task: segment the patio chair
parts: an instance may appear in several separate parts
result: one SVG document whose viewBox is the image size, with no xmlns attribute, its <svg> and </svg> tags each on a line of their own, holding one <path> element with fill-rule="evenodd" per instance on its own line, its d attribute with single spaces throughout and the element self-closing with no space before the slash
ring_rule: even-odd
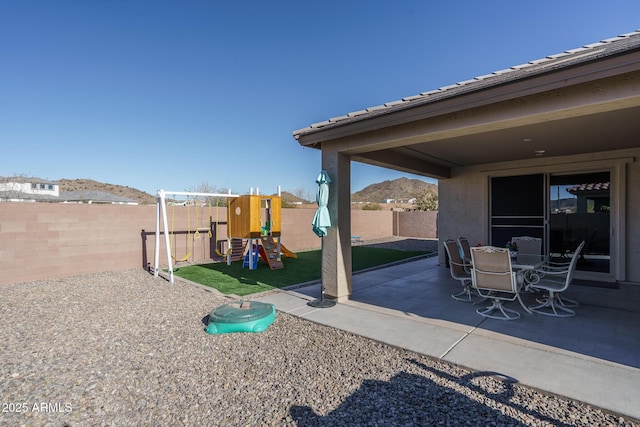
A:
<svg viewBox="0 0 640 427">
<path fill-rule="evenodd" d="M 561 294 L 567 290 L 572 281 L 580 253 L 585 245 L 585 241 L 582 241 L 572 255 L 569 266 L 564 266 L 558 267 L 548 264 L 541 269 L 534 272 L 539 278 L 538 282 L 530 284 L 530 288 L 545 292 L 542 297 L 537 299 L 538 305 L 528 307 L 532 312 L 549 316 L 560 317 L 571 317 L 575 315 L 575 311 L 571 309 L 579 305 L 577 301 L 572 300 L 562 297 Z"/>
<path fill-rule="evenodd" d="M 465 267 L 467 267 L 461 257 L 457 242 L 450 239 L 443 242 L 445 250 L 448 256 L 450 273 L 452 278 L 461 282 L 463 289 L 460 293 L 450 295 L 452 298 L 459 301 L 470 302 L 474 302 L 471 287 L 471 275 Z"/>
<path fill-rule="evenodd" d="M 484 317 L 501 320 L 514 320 L 520 318 L 520 312 L 505 307 L 504 302 L 519 299 L 517 273 L 512 270 L 509 249 L 488 246 L 470 248 L 473 267 L 471 271 L 473 288 L 477 290 L 479 295 L 492 301 L 492 305 L 484 308 L 479 308 L 475 311 Z"/>
<path fill-rule="evenodd" d="M 459 237 L 457 240 L 458 245 L 463 261 L 466 265 L 465 269 L 470 273 L 471 254 L 470 249 L 470 245 L 468 239 L 464 237 Z"/>
</svg>

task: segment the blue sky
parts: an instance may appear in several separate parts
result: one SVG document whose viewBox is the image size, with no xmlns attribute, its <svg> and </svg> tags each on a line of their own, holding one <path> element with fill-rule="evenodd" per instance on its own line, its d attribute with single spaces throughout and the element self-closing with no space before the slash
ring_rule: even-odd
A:
<svg viewBox="0 0 640 427">
<path fill-rule="evenodd" d="M 542 0 L 535 2 L 499 1 L 431 1 L 327 0 L 319 1 L 109 0 L 22 0 L 0 2 L 0 176 L 27 175 L 51 180 L 84 178 L 132 187 L 154 194 L 157 189 L 194 190 L 203 184 L 244 194 L 252 187 L 259 187 L 261 193 L 300 189 L 313 196 L 315 178 L 321 166 L 319 151 L 300 147 L 291 132 L 326 119 L 409 96 L 632 31 L 640 28 L 640 2 L 633 0 L 607 2 Z M 352 163 L 352 191 L 356 191 L 376 182 L 413 175 Z"/>
</svg>

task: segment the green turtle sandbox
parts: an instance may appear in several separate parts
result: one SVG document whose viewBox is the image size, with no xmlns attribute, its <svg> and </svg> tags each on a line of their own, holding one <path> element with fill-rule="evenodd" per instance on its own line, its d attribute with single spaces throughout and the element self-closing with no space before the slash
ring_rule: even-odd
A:
<svg viewBox="0 0 640 427">
<path fill-rule="evenodd" d="M 275 305 L 271 304 L 254 301 L 237 301 L 216 308 L 210 312 L 209 317 L 208 324 L 205 331 L 210 334 L 217 334 L 239 332 L 260 332 L 264 331 L 274 322 L 276 315 Z"/>
</svg>

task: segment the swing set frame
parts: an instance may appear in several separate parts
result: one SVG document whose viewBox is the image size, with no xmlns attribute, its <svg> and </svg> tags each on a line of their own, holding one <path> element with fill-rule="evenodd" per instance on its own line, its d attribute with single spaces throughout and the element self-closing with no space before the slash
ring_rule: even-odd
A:
<svg viewBox="0 0 640 427">
<path fill-rule="evenodd" d="M 226 193 L 208 193 L 196 192 L 174 191 L 166 191 L 162 189 L 157 191 L 156 201 L 157 199 L 156 218 L 155 249 L 154 260 L 154 277 L 158 277 L 159 273 L 160 242 L 161 224 L 162 223 L 166 252 L 170 283 L 174 283 L 174 278 L 173 257 L 171 253 L 171 243 L 170 234 L 173 234 L 173 216 L 172 219 L 172 229 L 169 231 L 167 215 L 166 198 L 167 195 L 176 196 L 199 197 L 213 197 L 236 198 L 241 195 Z M 196 224 L 196 233 L 198 233 L 198 224 Z"/>
</svg>

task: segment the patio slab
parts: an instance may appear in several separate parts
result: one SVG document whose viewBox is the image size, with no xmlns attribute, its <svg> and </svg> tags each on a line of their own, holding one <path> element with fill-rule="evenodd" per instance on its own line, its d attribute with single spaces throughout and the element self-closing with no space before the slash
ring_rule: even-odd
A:
<svg viewBox="0 0 640 427">
<path fill-rule="evenodd" d="M 438 258 L 428 258 L 354 275 L 352 299 L 330 308 L 316 308 L 306 305 L 310 301 L 320 297 L 320 285 L 316 284 L 292 290 L 282 290 L 260 296 L 257 300 L 274 304 L 278 310 L 319 323 L 480 371 L 496 372 L 513 378 L 525 385 L 578 400 L 640 420 L 640 338 L 636 325 L 640 324 L 640 313 L 629 300 L 640 301 L 640 286 L 620 285 L 620 289 L 574 287 L 568 296 L 583 302 L 576 310 L 576 317 L 563 319 L 528 314 L 515 302 L 508 304 L 523 314 L 517 321 L 502 321 L 483 318 L 475 313 L 476 305 L 453 300 L 450 295 L 460 290 L 459 282 L 452 280 L 447 269 L 438 265 Z M 524 297 L 525 304 L 533 302 L 533 297 Z"/>
</svg>

